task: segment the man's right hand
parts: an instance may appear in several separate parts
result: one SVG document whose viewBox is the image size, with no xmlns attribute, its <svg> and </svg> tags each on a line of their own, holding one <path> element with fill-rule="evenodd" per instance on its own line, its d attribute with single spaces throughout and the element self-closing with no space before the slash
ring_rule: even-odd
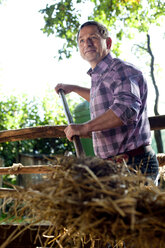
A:
<svg viewBox="0 0 165 248">
<path fill-rule="evenodd" d="M 56 93 L 58 94 L 58 92 L 61 88 L 63 90 L 65 94 L 67 94 L 73 91 L 74 91 L 74 87 L 76 87 L 74 85 L 66 84 L 59 83 L 61 84 L 57 84 L 55 88 Z"/>
<path fill-rule="evenodd" d="M 68 84 L 64 84 L 60 83 L 61 84 L 57 84 L 55 88 L 56 93 L 58 94 L 58 92 L 61 88 L 63 90 L 65 94 L 67 94 L 73 92 L 77 93 L 79 95 L 85 99 L 89 102 L 90 100 L 90 90 L 89 88 L 85 88 L 80 86 Z"/>
</svg>

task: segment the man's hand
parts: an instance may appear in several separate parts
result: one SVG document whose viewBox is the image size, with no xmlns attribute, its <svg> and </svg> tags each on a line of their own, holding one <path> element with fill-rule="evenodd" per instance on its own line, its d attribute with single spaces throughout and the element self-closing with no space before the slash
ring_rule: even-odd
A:
<svg viewBox="0 0 165 248">
<path fill-rule="evenodd" d="M 123 123 L 121 119 L 115 115 L 113 111 L 110 109 L 106 111 L 106 112 L 99 116 L 87 122 L 80 124 L 72 124 L 67 127 L 64 131 L 67 137 L 71 142 L 74 135 L 83 136 L 87 136 L 92 132 L 107 130 L 113 128 L 119 127 L 119 126 L 123 125 Z"/>
<path fill-rule="evenodd" d="M 78 136 L 87 136 L 89 134 L 88 127 L 86 124 L 71 124 L 65 128 L 64 131 L 68 140 L 71 141 L 72 141 L 73 136 L 77 135 Z"/>
<path fill-rule="evenodd" d="M 61 84 L 57 84 L 55 88 L 56 93 L 58 94 L 58 92 L 61 88 L 63 90 L 65 94 L 67 94 L 73 91 L 74 91 L 74 87 L 76 86 L 68 84 L 63 84 L 59 83 Z"/>
<path fill-rule="evenodd" d="M 55 88 L 56 93 L 58 94 L 58 92 L 61 88 L 63 90 L 65 94 L 68 94 L 72 92 L 76 93 L 85 99 L 89 102 L 90 100 L 90 89 L 88 88 L 83 87 L 75 85 L 67 84 L 57 84 Z"/>
</svg>

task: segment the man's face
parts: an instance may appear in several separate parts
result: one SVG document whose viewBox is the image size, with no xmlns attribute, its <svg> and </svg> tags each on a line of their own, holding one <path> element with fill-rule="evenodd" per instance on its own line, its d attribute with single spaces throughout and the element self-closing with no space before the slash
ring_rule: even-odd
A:
<svg viewBox="0 0 165 248">
<path fill-rule="evenodd" d="M 111 40 L 110 38 L 104 39 L 101 36 L 98 31 L 97 26 L 93 25 L 89 25 L 91 26 L 86 26 L 81 29 L 79 34 L 78 41 L 78 42 L 80 53 L 83 59 L 87 60 L 90 64 L 93 69 L 108 53 L 109 53 L 111 45 Z"/>
</svg>

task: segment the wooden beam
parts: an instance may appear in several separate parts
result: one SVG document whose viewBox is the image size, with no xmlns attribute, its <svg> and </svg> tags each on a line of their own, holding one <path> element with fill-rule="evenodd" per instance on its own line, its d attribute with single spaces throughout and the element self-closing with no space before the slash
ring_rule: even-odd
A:
<svg viewBox="0 0 165 248">
<path fill-rule="evenodd" d="M 55 166 L 49 165 L 30 165 L 32 166 L 28 166 L 16 167 L 18 168 L 14 167 L 0 167 L 0 175 L 10 175 L 27 174 L 41 174 L 52 173 L 53 171 L 53 166 L 54 168 L 58 166 L 59 165 L 53 165 Z"/>
<path fill-rule="evenodd" d="M 66 127 L 66 125 L 59 125 L 55 126 L 46 126 L 30 127 L 21 129 L 11 130 L 6 130 L 0 131 L 0 143 L 12 141 L 18 141 L 30 139 L 43 138 L 62 138 L 66 137 L 64 131 L 64 130 Z M 149 117 L 149 121 L 151 130 L 158 130 L 165 129 L 165 115 L 159 115 L 161 116 L 157 116 Z M 89 136 L 85 137 L 83 136 L 84 138 L 88 138 L 92 136 Z"/>
<path fill-rule="evenodd" d="M 157 116 L 149 117 L 150 126 L 151 130 L 158 130 L 165 129 L 165 115 L 159 115 L 161 116 Z"/>
<path fill-rule="evenodd" d="M 16 189 L 8 188 L 0 188 L 0 198 L 2 199 L 6 197 L 10 197 L 14 198 L 18 195 L 18 191 Z"/>
<path fill-rule="evenodd" d="M 8 130 L 0 131 L 0 143 L 7 142 L 18 141 L 30 139 L 43 138 L 62 138 L 66 137 L 64 130 L 66 127 L 66 125 L 60 125 L 58 126 L 44 126 L 32 127 L 20 129 L 12 130 Z M 88 136 L 84 138 L 91 137 L 89 136 Z"/>
<path fill-rule="evenodd" d="M 10 141 L 17 141 L 30 139 L 43 138 L 55 138 L 66 137 L 64 131 L 64 130 L 66 126 L 41 126 L 37 127 L 32 127 L 20 129 L 14 130 L 8 130 L 0 131 L 0 143 Z"/>
</svg>

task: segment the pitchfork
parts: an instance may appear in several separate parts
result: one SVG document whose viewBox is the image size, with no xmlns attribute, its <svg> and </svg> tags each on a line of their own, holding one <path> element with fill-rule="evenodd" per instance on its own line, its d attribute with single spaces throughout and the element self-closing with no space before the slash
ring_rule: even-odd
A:
<svg viewBox="0 0 165 248">
<path fill-rule="evenodd" d="M 64 91 L 61 89 L 60 88 L 58 92 L 61 98 L 63 106 L 65 113 L 68 123 L 69 124 L 75 123 L 73 121 L 73 119 L 69 109 L 65 96 Z M 72 141 L 73 139 L 73 143 L 76 151 L 76 156 L 79 157 L 85 156 L 85 153 L 82 146 L 79 136 L 75 135 L 74 137 L 73 135 Z"/>
</svg>

